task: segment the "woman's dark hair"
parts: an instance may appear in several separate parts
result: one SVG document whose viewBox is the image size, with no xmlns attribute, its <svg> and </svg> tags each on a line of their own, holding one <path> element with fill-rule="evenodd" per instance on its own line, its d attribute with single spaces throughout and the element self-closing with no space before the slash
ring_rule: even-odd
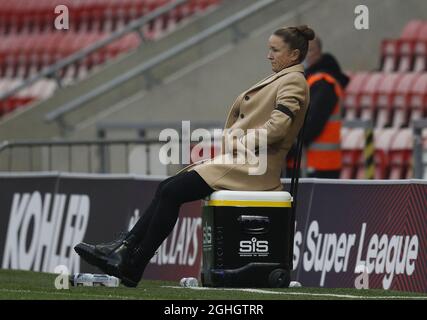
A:
<svg viewBox="0 0 427 320">
<path fill-rule="evenodd" d="M 283 41 L 288 44 L 291 50 L 297 49 L 300 51 L 299 62 L 301 62 L 305 59 L 308 49 L 308 41 L 315 39 L 315 34 L 313 30 L 306 25 L 301 26 L 293 27 L 286 27 L 276 30 L 273 34 L 282 38 Z"/>
</svg>

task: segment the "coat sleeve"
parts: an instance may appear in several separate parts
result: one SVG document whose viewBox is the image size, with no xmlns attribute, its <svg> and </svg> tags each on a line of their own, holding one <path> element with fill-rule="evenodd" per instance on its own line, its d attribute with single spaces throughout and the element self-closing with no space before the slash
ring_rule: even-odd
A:
<svg viewBox="0 0 427 320">
<path fill-rule="evenodd" d="M 267 145 L 275 143 L 283 139 L 287 134 L 291 126 L 293 121 L 304 103 L 308 89 L 307 83 L 304 77 L 300 74 L 289 74 L 279 79 L 281 82 L 279 86 L 276 98 L 275 106 L 270 115 L 270 117 L 262 126 L 256 129 L 263 129 L 267 139 Z M 259 135 L 245 135 L 240 141 L 245 145 L 251 145 L 259 148 Z M 251 139 L 256 141 L 247 141 Z"/>
</svg>

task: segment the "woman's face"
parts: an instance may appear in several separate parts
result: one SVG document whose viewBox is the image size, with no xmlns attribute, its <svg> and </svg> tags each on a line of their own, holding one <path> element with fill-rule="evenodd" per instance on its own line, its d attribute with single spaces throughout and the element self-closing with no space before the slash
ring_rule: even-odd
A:
<svg viewBox="0 0 427 320">
<path fill-rule="evenodd" d="M 272 66 L 272 70 L 277 73 L 284 69 L 297 63 L 298 63 L 299 53 L 299 49 L 291 50 L 288 44 L 283 41 L 281 37 L 275 35 L 271 35 L 269 39 L 269 52 L 267 57 L 270 61 Z"/>
</svg>

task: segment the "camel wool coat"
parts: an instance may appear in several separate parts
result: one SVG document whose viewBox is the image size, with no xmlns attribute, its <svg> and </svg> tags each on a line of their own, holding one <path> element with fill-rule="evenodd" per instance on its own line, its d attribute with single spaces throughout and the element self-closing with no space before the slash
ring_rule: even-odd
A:
<svg viewBox="0 0 427 320">
<path fill-rule="evenodd" d="M 249 168 L 260 166 L 251 164 L 226 163 L 225 158 L 236 157 L 229 153 L 224 153 L 224 141 L 222 153 L 214 158 L 190 165 L 181 171 L 188 171 L 195 170 L 213 190 L 269 191 L 278 191 L 283 189 L 280 179 L 282 167 L 288 152 L 295 140 L 303 123 L 309 100 L 309 89 L 304 74 L 304 69 L 301 63 L 287 68 L 264 79 L 239 95 L 231 107 L 226 120 L 225 129 L 241 129 L 246 133 L 248 129 L 266 129 L 267 143 L 267 163 L 265 172 L 260 175 L 249 174 Z M 247 145 L 249 139 L 254 140 L 253 136 L 245 135 L 239 140 L 243 145 Z M 258 138 L 253 142 L 258 146 Z"/>
</svg>

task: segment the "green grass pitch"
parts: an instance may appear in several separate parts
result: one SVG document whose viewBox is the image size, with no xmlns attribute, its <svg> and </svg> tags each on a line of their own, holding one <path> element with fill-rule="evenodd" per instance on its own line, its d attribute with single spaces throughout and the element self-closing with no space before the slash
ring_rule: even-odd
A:
<svg viewBox="0 0 427 320">
<path fill-rule="evenodd" d="M 178 282 L 143 280 L 137 288 L 127 288 L 121 285 L 117 288 L 97 287 L 71 287 L 60 290 L 56 289 L 54 284 L 57 274 L 41 273 L 36 272 L 0 269 L 0 299 L 17 300 L 25 299 L 38 300 L 75 300 L 79 299 L 100 300 L 106 299 L 123 300 L 131 299 L 154 300 L 192 300 L 196 299 L 211 300 L 289 300 L 293 299 L 302 300 L 314 299 L 318 300 L 331 299 L 361 300 L 368 299 L 427 299 L 427 294 L 380 290 L 362 290 L 343 288 L 308 288 L 308 287 L 280 289 L 267 288 L 263 289 L 213 288 L 181 288 Z"/>
</svg>

